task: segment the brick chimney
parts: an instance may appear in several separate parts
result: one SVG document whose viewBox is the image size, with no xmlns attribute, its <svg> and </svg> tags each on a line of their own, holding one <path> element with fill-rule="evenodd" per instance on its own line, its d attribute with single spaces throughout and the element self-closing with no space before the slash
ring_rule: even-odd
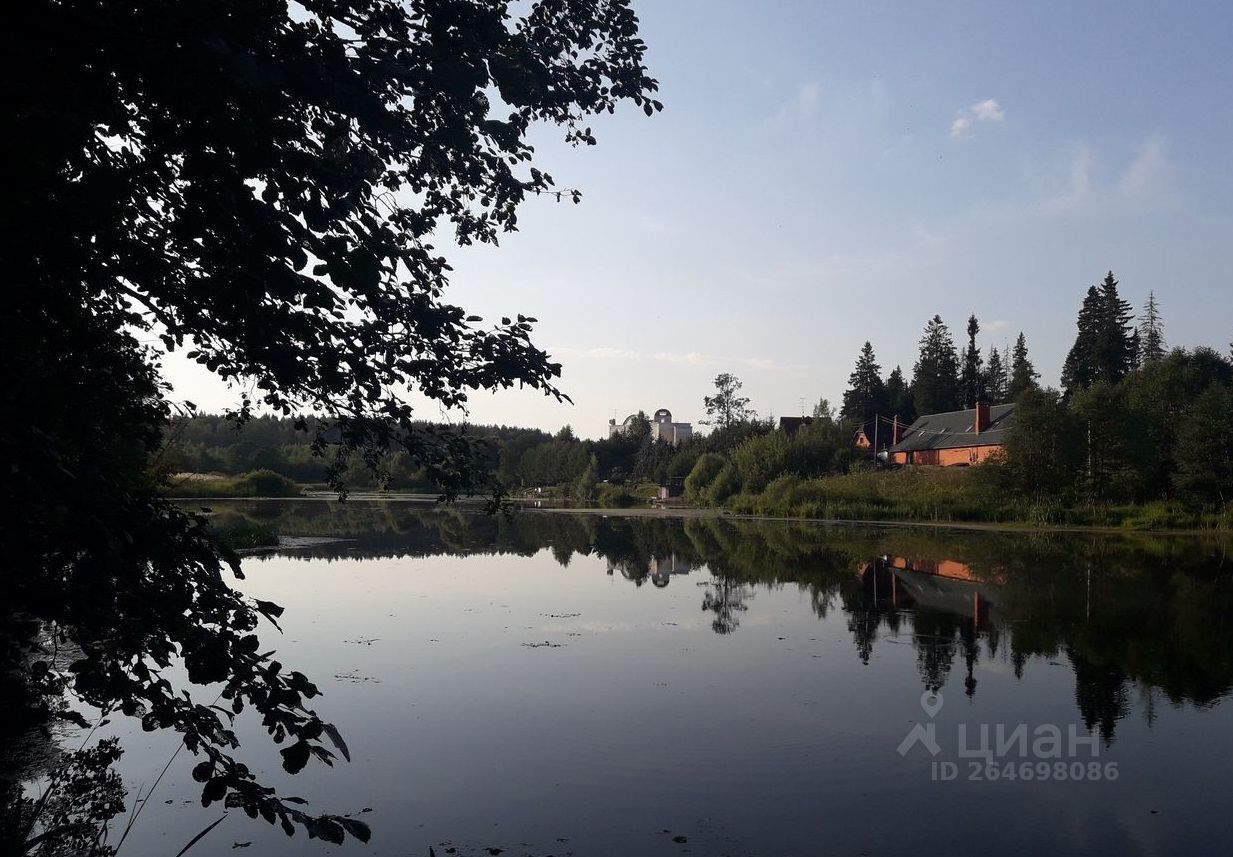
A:
<svg viewBox="0 0 1233 857">
<path fill-rule="evenodd" d="M 979 434 L 989 428 L 990 418 L 990 407 L 988 403 L 983 401 L 976 404 L 975 433 Z"/>
</svg>

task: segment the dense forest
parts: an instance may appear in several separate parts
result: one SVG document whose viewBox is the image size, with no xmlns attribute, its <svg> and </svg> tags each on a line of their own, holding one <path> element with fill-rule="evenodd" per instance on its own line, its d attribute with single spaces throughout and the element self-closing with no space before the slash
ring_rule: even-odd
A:
<svg viewBox="0 0 1233 857">
<path fill-rule="evenodd" d="M 640 412 L 626 430 L 600 440 L 578 439 L 568 425 L 555 434 L 505 426 L 468 426 L 486 466 L 511 493 L 545 490 L 578 501 L 620 505 L 636 502 L 641 485 L 668 485 L 694 503 L 773 510 L 752 500 L 773 487 L 782 496 L 786 478 L 795 492 L 803 481 L 886 466 L 852 441 L 857 430 L 876 426 L 889 439 L 893 422 L 907 426 L 920 414 L 971 408 L 978 402 L 1017 402 L 1016 418 L 1007 434 L 1006 454 L 978 469 L 986 494 L 1044 506 L 1175 501 L 1194 508 L 1221 509 L 1233 498 L 1233 360 L 1211 348 L 1168 349 L 1156 296 L 1150 293 L 1137 322 L 1112 273 L 1086 292 L 1076 323 L 1076 338 L 1063 367 L 1060 390 L 1041 386 L 1022 331 L 1013 347 L 981 349 L 979 319 L 968 318 L 965 343 L 960 348 L 940 315 L 927 321 L 910 379 L 898 365 L 885 376 L 870 341 L 859 352 L 839 409 L 822 398 L 807 423 L 791 434 L 751 409 L 739 379 L 727 373 L 716 378 L 714 394 L 702 397 L 711 431 L 674 445 L 657 440 L 648 415 Z M 248 477 L 248 483 L 231 482 L 231 493 L 293 493 L 250 475 L 265 470 L 298 484 L 325 484 L 328 468 L 294 420 L 267 416 L 253 419 L 240 430 L 225 417 L 197 416 L 177 419 L 163 463 L 171 472 Z M 375 461 L 353 456 L 343 471 L 352 487 L 435 492 L 438 486 L 404 453 L 392 452 Z M 952 477 L 929 480 L 932 491 L 960 490 Z M 202 482 L 180 481 L 181 492 L 201 493 Z M 800 503 L 776 504 L 773 511 L 800 514 Z M 835 492 L 832 486 L 811 488 L 815 496 Z"/>
</svg>

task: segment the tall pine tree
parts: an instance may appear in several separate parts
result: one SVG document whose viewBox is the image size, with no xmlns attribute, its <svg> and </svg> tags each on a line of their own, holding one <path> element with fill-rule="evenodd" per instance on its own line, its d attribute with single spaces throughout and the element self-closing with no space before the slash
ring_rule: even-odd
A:
<svg viewBox="0 0 1233 857">
<path fill-rule="evenodd" d="M 984 375 L 984 388 L 987 399 L 993 403 L 1001 403 L 1007 401 L 1009 380 L 1007 367 L 1001 352 L 995 347 L 991 347 Z"/>
<path fill-rule="evenodd" d="M 1015 344 L 1011 361 L 1011 371 L 1007 398 L 1011 401 L 1017 401 L 1024 392 L 1037 388 L 1037 380 L 1039 376 L 1030 360 L 1024 334 L 1020 332 Z"/>
<path fill-rule="evenodd" d="M 1095 380 L 1097 373 L 1096 365 L 1097 345 L 1101 327 L 1102 311 L 1101 293 L 1096 286 L 1090 286 L 1086 294 L 1077 317 L 1077 332 L 1076 339 L 1064 362 L 1061 378 L 1062 385 L 1068 392 L 1089 387 Z"/>
<path fill-rule="evenodd" d="M 1149 291 L 1149 296 L 1145 305 L 1138 330 L 1140 345 L 1140 364 L 1146 365 L 1156 362 L 1163 358 L 1166 352 L 1166 344 L 1163 332 L 1163 325 L 1156 300 L 1153 292 Z"/>
<path fill-rule="evenodd" d="M 881 369 L 876 360 L 871 343 L 867 341 L 858 356 L 855 367 L 849 378 L 849 385 L 843 396 L 842 415 L 848 419 L 864 422 L 880 413 L 885 414 L 887 407 L 885 387 L 880 374 Z"/>
<path fill-rule="evenodd" d="M 889 415 L 893 418 L 897 416 L 900 424 L 904 426 L 909 425 L 915 420 L 916 414 L 910 385 L 905 379 L 901 368 L 897 365 L 889 375 L 886 384 L 886 390 L 887 408 Z"/>
<path fill-rule="evenodd" d="M 1115 384 L 1133 369 L 1137 358 L 1133 322 L 1134 316 L 1130 304 L 1122 299 L 1118 292 L 1118 282 L 1114 277 L 1113 272 L 1109 271 L 1100 287 L 1102 315 L 1097 350 L 1097 375 L 1095 380 Z"/>
<path fill-rule="evenodd" d="M 917 414 L 921 415 L 956 410 L 961 406 L 959 375 L 959 362 L 952 336 L 940 316 L 935 315 L 927 324 L 920 342 L 920 354 L 914 367 L 913 396 Z"/>
<path fill-rule="evenodd" d="M 1098 382 L 1116 384 L 1134 368 L 1137 359 L 1134 329 L 1131 324 L 1133 316 L 1130 306 L 1118 293 L 1118 282 L 1110 270 L 1100 285 L 1089 287 L 1077 319 L 1077 333 L 1075 342 L 1065 361 L 1062 374 L 1062 383 L 1069 394 Z"/>
<path fill-rule="evenodd" d="M 969 318 L 967 326 L 968 343 L 963 353 L 960 383 L 961 387 L 962 403 L 965 408 L 972 408 L 985 397 L 983 363 L 983 358 L 976 344 L 976 337 L 980 329 L 977 317 L 973 313 Z"/>
</svg>

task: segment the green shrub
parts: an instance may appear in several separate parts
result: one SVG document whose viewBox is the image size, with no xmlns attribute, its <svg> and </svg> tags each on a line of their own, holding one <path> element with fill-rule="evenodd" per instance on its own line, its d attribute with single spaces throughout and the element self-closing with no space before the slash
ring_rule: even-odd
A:
<svg viewBox="0 0 1233 857">
<path fill-rule="evenodd" d="M 705 503 L 709 501 L 707 494 L 708 489 L 727 462 L 721 455 L 714 453 L 703 453 L 697 460 L 685 479 L 685 496 L 689 501 Z"/>
<path fill-rule="evenodd" d="M 293 481 L 282 475 L 269 470 L 258 470 L 246 473 L 236 478 L 235 483 L 235 495 L 240 496 L 263 497 L 286 497 L 297 496 L 301 493 L 298 485 Z"/>
<path fill-rule="evenodd" d="M 570 493 L 573 500 L 582 503 L 590 503 L 596 501 L 598 486 L 598 464 L 595 456 L 591 455 L 586 469 L 580 474 L 571 487 Z"/>
<path fill-rule="evenodd" d="M 608 483 L 599 485 L 596 498 L 599 506 L 603 508 L 628 508 L 643 502 L 625 486 Z"/>
<path fill-rule="evenodd" d="M 227 497 L 234 496 L 234 481 L 231 477 L 221 476 L 213 476 L 203 477 L 193 474 L 190 478 L 180 477 L 172 477 L 170 485 L 167 492 L 169 497 L 191 498 L 212 497 Z"/>
<path fill-rule="evenodd" d="M 728 462 L 720 470 L 705 491 L 705 502 L 712 504 L 721 504 L 741 489 L 741 479 L 737 467 L 732 462 Z"/>
<path fill-rule="evenodd" d="M 763 435 L 746 440 L 739 445 L 732 454 L 732 461 L 738 472 L 742 488 L 748 492 L 761 492 L 770 481 L 787 470 L 791 442 L 783 431 L 774 431 Z"/>
<path fill-rule="evenodd" d="M 286 477 L 269 470 L 256 470 L 234 477 L 212 475 L 206 476 L 191 474 L 173 479 L 168 491 L 168 496 L 184 498 L 220 497 L 293 497 L 302 494 L 299 485 Z"/>
<path fill-rule="evenodd" d="M 695 445 L 691 445 L 674 453 L 667 463 L 665 474 L 670 479 L 685 479 L 693 470 L 701 456 Z"/>
</svg>

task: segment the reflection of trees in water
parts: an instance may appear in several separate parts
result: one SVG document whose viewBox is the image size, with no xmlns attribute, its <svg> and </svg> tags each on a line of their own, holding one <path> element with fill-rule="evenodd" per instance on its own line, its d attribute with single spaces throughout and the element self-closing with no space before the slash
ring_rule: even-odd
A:
<svg viewBox="0 0 1233 857">
<path fill-rule="evenodd" d="M 954 617 L 931 611 L 925 611 L 913 615 L 913 639 L 916 644 L 918 668 L 922 682 L 929 689 L 936 690 L 942 687 L 947 681 L 957 653 L 956 632 L 958 623 Z"/>
<path fill-rule="evenodd" d="M 1074 650 L 1068 649 L 1067 653 L 1072 663 L 1076 682 L 1075 697 L 1082 719 L 1089 730 L 1099 732 L 1107 746 L 1112 743 L 1117 722 L 1129 712 L 1129 695 L 1126 675 L 1117 665 L 1093 663 Z"/>
<path fill-rule="evenodd" d="M 739 626 L 739 615 L 748 609 L 747 600 L 752 598 L 754 594 L 751 588 L 744 584 L 725 578 L 717 578 L 705 587 L 702 607 L 702 611 L 713 613 L 712 628 L 717 634 L 730 634 Z"/>
<path fill-rule="evenodd" d="M 115 848 L 107 843 L 108 823 L 125 810 L 123 782 L 113 766 L 122 754 L 117 738 L 110 738 L 62 755 L 45 775 L 41 797 L 27 796 L 20 781 L 7 780 L 0 784 L 0 844 L 6 854 L 26 854 L 42 857 L 57 855 L 87 855 L 91 857 L 106 857 L 115 853 Z"/>
<path fill-rule="evenodd" d="M 758 585 L 799 587 L 820 619 L 838 607 L 845 615 L 857 657 L 867 663 L 883 638 L 910 630 L 922 683 L 932 688 L 947 682 L 961 658 L 966 694 L 977 692 L 976 673 L 982 661 L 1007 661 L 1019 679 L 1034 661 L 1068 660 L 1074 665 L 1077 701 L 1083 720 L 1111 741 L 1116 722 L 1130 709 L 1129 688 L 1136 684 L 1152 701 L 1148 717 L 1158 694 L 1173 703 L 1207 704 L 1233 691 L 1233 648 L 1226 645 L 1226 617 L 1233 614 L 1233 585 L 1227 544 L 1199 539 L 1010 534 L 896 530 L 702 518 L 680 520 L 523 513 L 504 520 L 455 510 L 424 510 L 396 504 L 373 504 L 379 532 L 370 536 L 358 503 L 341 514 L 325 503 L 297 503 L 289 519 L 273 522 L 280 533 L 353 537 L 355 541 L 303 550 L 310 557 L 507 553 L 530 556 L 547 547 L 562 566 L 576 554 L 595 554 L 636 585 L 668 583 L 661 570 L 664 559 L 710 569 L 714 579 L 701 596 L 716 633 L 734 633 Z M 869 557 L 943 557 L 971 574 L 937 591 L 936 601 L 918 603 L 884 561 Z M 922 567 L 944 571 L 945 563 L 924 561 Z M 901 568 L 905 581 L 923 579 Z"/>
<path fill-rule="evenodd" d="M 92 742 L 89 734 L 75 751 L 63 752 L 58 744 L 65 722 L 82 723 L 80 715 L 64 706 L 64 686 L 56 674 L 71 661 L 83 657 L 76 646 L 56 646 L 55 630 L 48 634 L 32 623 L 7 614 L 0 621 L 0 643 L 11 662 L 23 661 L 27 668 L 0 670 L 0 772 L 0 854 L 105 856 L 114 852 L 107 844 L 108 822 L 125 810 L 123 783 L 113 767 L 121 754 L 117 739 Z"/>
</svg>

